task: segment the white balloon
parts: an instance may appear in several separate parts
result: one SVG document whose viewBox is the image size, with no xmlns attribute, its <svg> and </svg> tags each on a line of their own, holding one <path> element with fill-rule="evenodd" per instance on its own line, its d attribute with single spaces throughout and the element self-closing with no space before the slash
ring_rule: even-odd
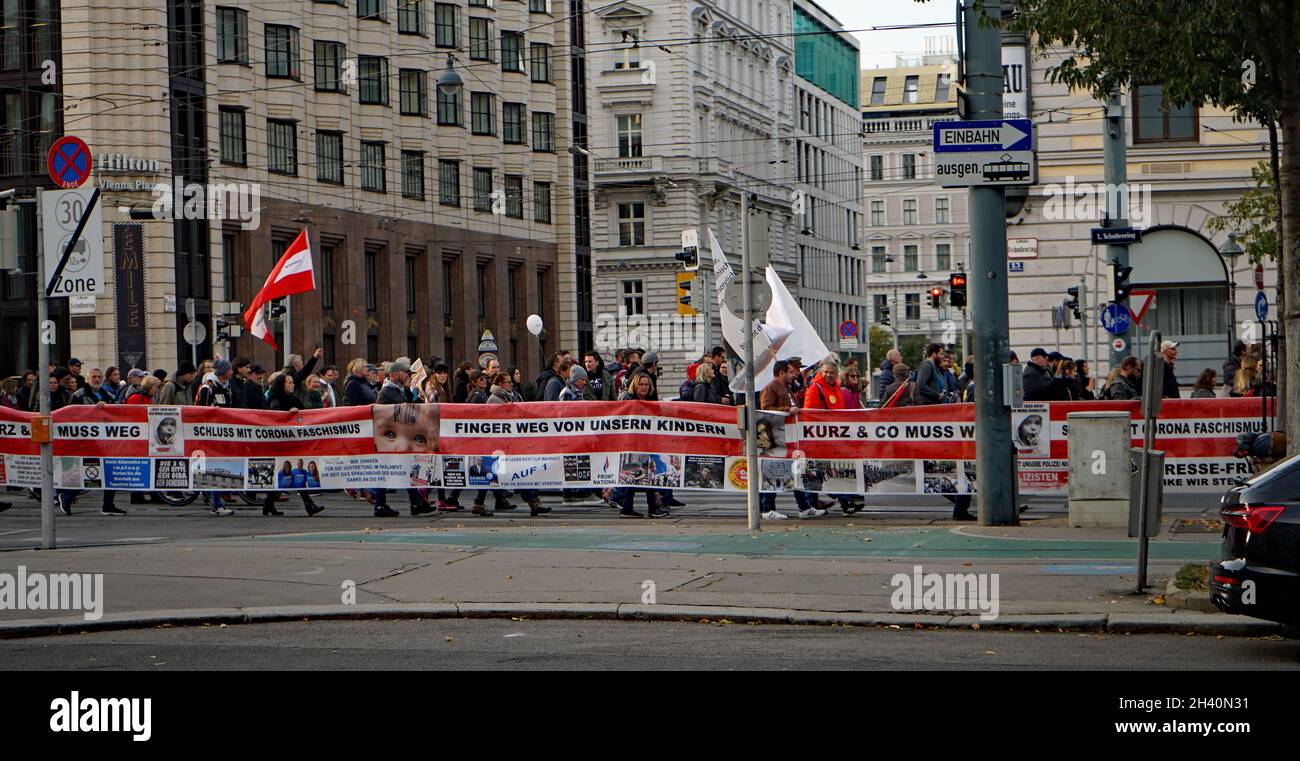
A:
<svg viewBox="0 0 1300 761">
<path fill-rule="evenodd" d="M 540 334 L 544 327 L 543 320 L 539 315 L 533 314 L 528 317 L 526 321 L 526 326 L 529 332 L 535 336 Z"/>
</svg>

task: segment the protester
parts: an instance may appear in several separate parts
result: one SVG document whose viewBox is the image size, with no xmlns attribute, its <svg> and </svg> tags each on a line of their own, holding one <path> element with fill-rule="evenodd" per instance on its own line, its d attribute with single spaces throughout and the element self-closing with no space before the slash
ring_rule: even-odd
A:
<svg viewBox="0 0 1300 761">
<path fill-rule="evenodd" d="M 1243 357 L 1241 367 L 1236 374 L 1231 395 L 1238 397 L 1252 397 L 1261 395 L 1263 383 L 1259 369 L 1259 361 L 1255 356 L 1249 354 Z"/>
<path fill-rule="evenodd" d="M 912 406 L 916 403 L 917 395 L 915 391 L 915 384 L 911 379 L 911 368 L 901 362 L 893 366 L 894 380 L 885 388 L 883 400 L 886 405 L 894 407 Z"/>
<path fill-rule="evenodd" d="M 1179 343 L 1171 340 L 1164 340 L 1159 347 L 1164 359 L 1164 370 L 1162 392 L 1162 398 L 1181 398 L 1181 388 L 1175 373 L 1175 368 Z"/>
<path fill-rule="evenodd" d="M 1215 398 L 1216 394 L 1217 376 L 1216 371 L 1211 368 L 1205 368 L 1198 377 L 1194 384 L 1191 398 Z"/>
<path fill-rule="evenodd" d="M 1114 379 L 1105 390 L 1105 399 L 1110 400 L 1132 400 L 1141 398 L 1141 378 L 1140 361 L 1130 355 L 1123 360 Z"/>
<path fill-rule="evenodd" d="M 70 404 L 99 405 L 116 403 L 113 395 L 103 386 L 104 378 L 103 370 L 93 367 L 89 372 L 85 385 L 73 394 L 70 400 Z"/>
<path fill-rule="evenodd" d="M 584 401 L 588 382 L 587 372 L 581 365 L 570 365 L 567 375 L 565 388 L 560 393 L 558 400 L 562 402 L 577 401 Z"/>
<path fill-rule="evenodd" d="M 154 399 L 161 393 L 162 382 L 152 375 L 146 375 L 140 385 L 134 387 L 130 394 L 128 394 L 123 403 L 129 405 L 149 405 L 155 403 Z"/>
<path fill-rule="evenodd" d="M 408 391 L 411 369 L 409 364 L 396 361 L 388 365 L 384 382 L 374 401 L 375 405 L 406 405 L 409 401 Z M 432 512 L 437 509 L 424 500 L 418 489 L 406 489 L 412 517 Z M 373 489 L 374 501 L 374 517 L 395 517 L 401 514 L 387 506 L 387 488 Z"/>
<path fill-rule="evenodd" d="M 604 361 L 600 354 L 594 351 L 589 351 L 584 354 L 583 365 L 588 381 L 584 392 L 587 400 L 594 401 L 614 401 L 617 396 L 613 375 L 606 369 Z"/>
<path fill-rule="evenodd" d="M 194 364 L 187 360 L 183 360 L 178 363 L 177 372 L 168 380 L 164 383 L 158 402 L 159 405 L 168 406 L 190 405 L 194 403 L 197 390 L 194 386 L 194 380 L 197 372 Z"/>
<path fill-rule="evenodd" d="M 347 364 L 346 369 L 348 374 L 344 388 L 344 404 L 350 406 L 367 406 L 375 403 L 377 395 L 369 383 L 368 378 L 369 374 L 366 360 L 362 358 L 355 358 Z"/>
<path fill-rule="evenodd" d="M 299 410 L 298 406 L 299 401 L 295 393 L 295 381 L 292 373 L 284 372 L 278 374 L 268 391 L 268 410 L 297 414 Z M 309 493 L 305 490 L 307 486 L 306 482 L 299 483 L 299 479 L 295 479 L 291 484 L 302 499 L 307 516 L 314 516 L 325 508 L 313 501 Z M 280 491 L 269 491 L 265 493 L 262 511 L 263 516 L 282 516 L 283 513 L 274 506 L 280 495 Z M 289 464 L 286 459 L 285 466 Z"/>
<path fill-rule="evenodd" d="M 635 511 L 633 504 L 637 491 L 645 494 L 649 517 L 664 518 L 671 516 L 669 510 L 660 503 L 660 489 L 637 487 L 621 486 L 613 490 L 611 501 L 620 508 L 619 516 L 623 518 L 644 518 L 644 515 Z M 637 371 L 626 378 L 626 388 L 620 395 L 620 401 L 653 401 L 654 383 L 649 374 L 641 371 Z"/>
<path fill-rule="evenodd" d="M 199 406 L 207 406 L 223 408 L 234 408 L 235 400 L 230 384 L 233 374 L 233 365 L 227 359 L 219 359 L 213 363 L 213 371 L 204 377 L 196 398 L 195 404 Z M 219 491 L 210 492 L 211 513 L 216 516 L 228 516 L 233 514 L 233 510 L 225 506 Z"/>
<path fill-rule="evenodd" d="M 774 378 L 763 388 L 759 398 L 759 408 L 765 411 L 788 414 L 797 412 L 798 408 L 793 402 L 789 389 L 792 376 L 799 373 L 799 367 L 786 360 L 777 360 L 774 365 Z M 803 518 L 812 518 L 826 515 L 826 511 L 816 507 L 815 496 L 800 488 L 803 484 L 796 482 L 793 495 L 799 516 Z M 786 520 L 788 516 L 778 511 L 775 505 L 776 495 L 772 493 L 760 493 L 760 513 L 763 519 L 773 521 Z M 797 472 L 795 476 L 796 481 L 802 478 Z"/>
</svg>

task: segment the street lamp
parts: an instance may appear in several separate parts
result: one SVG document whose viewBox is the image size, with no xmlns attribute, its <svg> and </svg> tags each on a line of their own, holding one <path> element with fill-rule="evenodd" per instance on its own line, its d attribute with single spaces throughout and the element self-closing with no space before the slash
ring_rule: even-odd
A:
<svg viewBox="0 0 1300 761">
<path fill-rule="evenodd" d="M 1227 241 L 1219 251 L 1220 256 L 1224 259 L 1230 280 L 1226 303 L 1228 350 L 1228 356 L 1232 355 L 1236 299 L 1235 272 L 1236 260 L 1246 252 L 1237 242 L 1237 232 L 1229 232 Z"/>
<path fill-rule="evenodd" d="M 463 88 L 463 80 L 459 74 L 454 70 L 454 61 L 450 52 L 447 57 L 445 70 L 439 75 L 437 82 L 437 87 L 445 92 L 449 95 L 456 95 L 460 93 Z"/>
</svg>

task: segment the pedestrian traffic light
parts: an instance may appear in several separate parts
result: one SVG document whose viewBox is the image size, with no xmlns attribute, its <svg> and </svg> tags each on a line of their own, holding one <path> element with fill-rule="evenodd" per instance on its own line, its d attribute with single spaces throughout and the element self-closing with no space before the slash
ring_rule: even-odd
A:
<svg viewBox="0 0 1300 761">
<path fill-rule="evenodd" d="M 694 272 L 698 270 L 699 264 L 698 248 L 693 246 L 685 248 L 676 254 L 675 258 L 683 263 L 686 272 Z"/>
<path fill-rule="evenodd" d="M 949 297 L 951 306 L 961 308 L 967 307 L 967 278 L 966 273 L 962 272 L 949 274 L 950 292 Z"/>
<path fill-rule="evenodd" d="M 694 280 L 693 274 L 689 272 L 679 272 L 676 274 L 677 280 L 677 315 L 690 317 L 696 315 L 697 311 L 693 308 L 691 291 Z"/>
<path fill-rule="evenodd" d="M 1110 264 L 1113 268 L 1113 301 L 1117 303 L 1122 303 L 1128 300 L 1130 287 L 1129 278 L 1133 270 L 1132 266 L 1122 266 L 1114 261 Z"/>
<path fill-rule="evenodd" d="M 1066 289 L 1069 296 L 1068 300 L 1063 304 L 1066 308 L 1071 309 L 1076 319 L 1082 320 L 1082 316 L 1080 308 L 1079 298 L 1079 286 L 1073 286 Z"/>
<path fill-rule="evenodd" d="M 935 286 L 930 289 L 930 305 L 934 308 L 939 309 L 942 305 L 943 288 Z"/>
</svg>

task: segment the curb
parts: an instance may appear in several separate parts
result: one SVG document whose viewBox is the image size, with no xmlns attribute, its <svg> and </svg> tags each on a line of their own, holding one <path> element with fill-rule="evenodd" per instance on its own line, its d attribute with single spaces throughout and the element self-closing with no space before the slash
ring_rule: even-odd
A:
<svg viewBox="0 0 1300 761">
<path fill-rule="evenodd" d="M 424 619 L 504 619 L 664 621 L 712 623 L 767 624 L 1004 631 L 1100 632 L 1116 634 L 1188 634 L 1256 637 L 1282 635 L 1283 627 L 1277 623 L 1227 614 L 1183 612 L 1155 613 L 1019 615 L 984 621 L 969 615 L 925 615 L 714 606 L 540 603 L 450 603 L 442 604 L 386 604 L 262 607 L 149 611 L 105 616 L 95 622 L 77 618 L 0 621 L 0 640 L 133 629 L 250 624 L 305 621 L 411 620 Z"/>
</svg>

